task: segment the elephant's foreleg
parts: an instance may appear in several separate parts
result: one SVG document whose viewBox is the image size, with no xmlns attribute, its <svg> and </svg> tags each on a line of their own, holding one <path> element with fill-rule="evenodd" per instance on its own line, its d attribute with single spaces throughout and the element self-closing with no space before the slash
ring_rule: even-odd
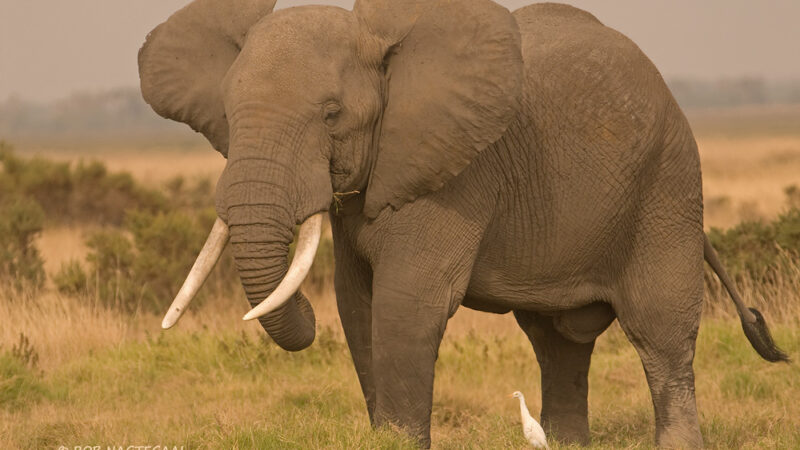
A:
<svg viewBox="0 0 800 450">
<path fill-rule="evenodd" d="M 373 378 L 372 359 L 372 270 L 367 263 L 357 256 L 344 239 L 339 238 L 335 248 L 336 257 L 335 286 L 338 312 L 366 403 L 370 420 L 374 425 L 375 399 L 375 383 Z"/>
<path fill-rule="evenodd" d="M 384 425 L 396 426 L 417 438 L 423 447 L 430 447 L 430 428 L 435 364 L 447 321 L 459 303 L 467 284 L 466 277 L 455 279 L 435 268 L 427 267 L 423 260 L 414 266 L 403 264 L 396 270 L 376 270 L 373 285 L 373 366 L 376 389 L 375 423 L 379 426 Z"/>
<path fill-rule="evenodd" d="M 543 427 L 549 436 L 566 443 L 579 443 L 585 445 L 590 441 L 588 417 L 588 374 L 591 356 L 594 345 L 594 339 L 586 343 L 577 343 L 567 339 L 554 328 L 553 318 L 526 311 L 514 311 L 515 319 L 531 340 L 541 371 L 542 399 L 541 419 Z"/>
</svg>

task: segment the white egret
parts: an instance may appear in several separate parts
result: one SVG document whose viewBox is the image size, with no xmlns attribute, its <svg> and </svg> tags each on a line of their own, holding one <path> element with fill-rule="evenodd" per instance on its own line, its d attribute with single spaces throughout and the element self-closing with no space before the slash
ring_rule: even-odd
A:
<svg viewBox="0 0 800 450">
<path fill-rule="evenodd" d="M 516 391 L 510 395 L 510 398 L 519 398 L 521 419 L 525 438 L 536 448 L 543 448 L 549 450 L 549 447 L 546 440 L 546 436 L 544 431 L 540 424 L 531 416 L 525 402 L 524 396 L 520 391 Z"/>
</svg>

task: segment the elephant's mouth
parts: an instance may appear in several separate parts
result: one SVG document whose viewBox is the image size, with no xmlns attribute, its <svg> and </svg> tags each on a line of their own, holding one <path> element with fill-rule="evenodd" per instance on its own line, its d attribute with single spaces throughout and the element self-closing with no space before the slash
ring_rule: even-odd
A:
<svg viewBox="0 0 800 450">
<path fill-rule="evenodd" d="M 256 319 L 278 309 L 285 304 L 300 287 L 308 274 L 313 263 L 321 235 L 322 219 L 323 213 L 318 213 L 308 218 L 300 227 L 295 254 L 288 271 L 273 292 L 244 316 L 244 320 Z M 223 220 L 218 218 L 215 223 L 202 249 L 181 288 L 176 296 L 162 322 L 162 329 L 168 329 L 175 325 L 199 290 L 216 264 L 230 236 L 228 227 Z"/>
</svg>

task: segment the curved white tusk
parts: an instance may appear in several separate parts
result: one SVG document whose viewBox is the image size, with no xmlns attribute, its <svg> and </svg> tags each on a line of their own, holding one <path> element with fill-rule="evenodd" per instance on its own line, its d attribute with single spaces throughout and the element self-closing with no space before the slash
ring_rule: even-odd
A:
<svg viewBox="0 0 800 450">
<path fill-rule="evenodd" d="M 195 296 L 217 262 L 229 239 L 229 228 L 221 219 L 217 218 L 205 243 L 180 290 L 176 296 L 162 322 L 162 329 L 168 329 L 175 325 L 185 311 L 187 306 Z"/>
<path fill-rule="evenodd" d="M 308 274 L 313 263 L 321 236 L 322 221 L 324 213 L 318 213 L 308 218 L 301 226 L 298 235 L 295 255 L 286 274 L 277 287 L 269 296 L 245 315 L 242 320 L 252 320 L 274 311 L 288 301 L 298 289 Z"/>
</svg>

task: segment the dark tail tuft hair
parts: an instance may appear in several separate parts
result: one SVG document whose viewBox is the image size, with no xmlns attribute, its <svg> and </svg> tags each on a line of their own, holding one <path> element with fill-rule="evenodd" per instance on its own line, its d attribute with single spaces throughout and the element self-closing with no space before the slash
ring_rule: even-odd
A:
<svg viewBox="0 0 800 450">
<path fill-rule="evenodd" d="M 754 308 L 748 308 L 755 316 L 757 320 L 753 323 L 749 323 L 742 319 L 743 331 L 753 347 L 761 357 L 768 361 L 773 362 L 783 361 L 788 363 L 790 360 L 786 354 L 778 348 L 773 340 L 766 323 L 761 313 Z"/>
</svg>

